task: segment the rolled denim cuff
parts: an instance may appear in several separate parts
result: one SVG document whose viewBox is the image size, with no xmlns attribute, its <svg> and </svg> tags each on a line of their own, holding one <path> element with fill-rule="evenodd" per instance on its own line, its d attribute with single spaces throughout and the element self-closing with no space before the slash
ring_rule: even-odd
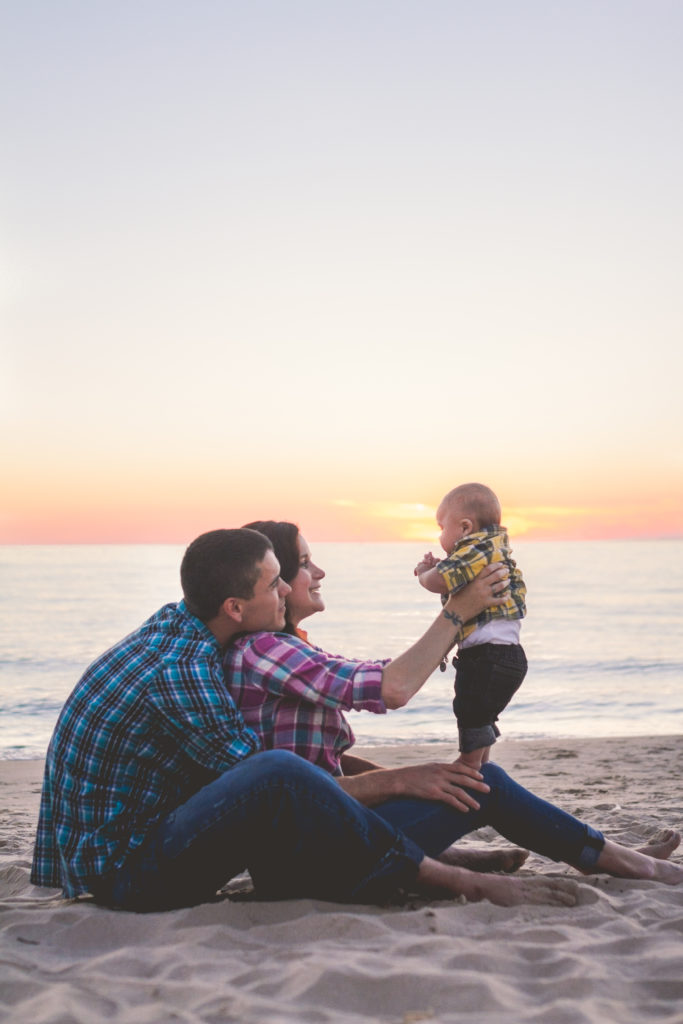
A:
<svg viewBox="0 0 683 1024">
<path fill-rule="evenodd" d="M 605 844 L 605 839 L 601 832 L 594 829 L 590 826 L 586 825 L 586 842 L 574 864 L 578 868 L 585 871 L 589 871 L 594 868 Z"/>
<path fill-rule="evenodd" d="M 480 727 L 473 727 L 459 728 L 459 748 L 462 753 L 469 753 L 475 750 L 493 745 L 500 734 L 499 730 L 495 724 L 488 724 Z"/>
<path fill-rule="evenodd" d="M 372 870 L 351 893 L 346 902 L 362 902 L 381 903 L 389 899 L 400 889 L 410 889 L 413 885 L 425 853 L 413 840 L 399 832 L 394 842 L 384 855 L 377 861 Z"/>
</svg>

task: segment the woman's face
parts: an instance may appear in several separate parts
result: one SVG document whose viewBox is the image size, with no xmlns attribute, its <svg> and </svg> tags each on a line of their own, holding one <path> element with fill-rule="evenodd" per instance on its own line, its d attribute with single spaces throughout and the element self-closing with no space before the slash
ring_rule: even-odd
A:
<svg viewBox="0 0 683 1024">
<path fill-rule="evenodd" d="M 291 591 L 286 598 L 288 617 L 295 628 L 301 620 L 317 612 L 324 611 L 325 605 L 320 591 L 322 580 L 326 573 L 312 562 L 309 547 L 303 536 L 299 534 L 297 540 L 297 544 L 299 555 L 299 567 L 296 575 L 290 582 Z"/>
</svg>

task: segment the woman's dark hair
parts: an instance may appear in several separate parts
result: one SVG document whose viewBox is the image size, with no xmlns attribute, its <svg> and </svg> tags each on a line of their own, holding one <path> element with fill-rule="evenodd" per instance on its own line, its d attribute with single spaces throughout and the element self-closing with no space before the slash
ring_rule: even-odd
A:
<svg viewBox="0 0 683 1024">
<path fill-rule="evenodd" d="M 299 550 L 298 546 L 299 528 L 294 523 L 286 522 L 270 521 L 253 522 L 245 525 L 245 529 L 255 530 L 263 534 L 270 540 L 275 554 L 280 564 L 280 574 L 282 579 L 288 583 L 296 576 L 299 568 Z"/>
<path fill-rule="evenodd" d="M 183 593 L 187 610 L 206 624 L 216 616 L 222 604 L 229 597 L 252 598 L 254 586 L 260 576 L 260 565 L 267 551 L 274 547 L 265 534 L 244 528 L 215 530 L 201 535 L 188 546 L 181 564 L 180 574 Z"/>
<path fill-rule="evenodd" d="M 270 540 L 276 557 L 280 564 L 280 576 L 286 583 L 290 583 L 299 572 L 299 557 L 298 539 L 300 531 L 297 525 L 289 522 L 268 520 L 270 521 L 257 521 L 246 524 L 245 529 L 255 530 L 266 536 Z M 287 614 L 284 631 L 294 635 L 296 631 Z"/>
</svg>

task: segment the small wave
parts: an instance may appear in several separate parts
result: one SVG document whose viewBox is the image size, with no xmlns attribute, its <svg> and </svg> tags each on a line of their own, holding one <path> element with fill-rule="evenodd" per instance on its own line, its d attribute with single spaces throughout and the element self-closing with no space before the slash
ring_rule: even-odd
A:
<svg viewBox="0 0 683 1024">
<path fill-rule="evenodd" d="M 29 716 L 52 715 L 56 716 L 60 712 L 63 705 L 63 701 L 46 698 L 27 701 L 6 701 L 0 704 L 0 715 L 6 714 L 16 715 L 20 714 Z"/>
<path fill-rule="evenodd" d="M 536 675 L 542 674 L 570 676 L 598 674 L 619 675 L 651 674 L 655 673 L 663 675 L 677 673 L 683 676 L 683 661 L 670 661 L 627 659 L 622 661 L 607 660 L 565 661 L 551 661 L 538 658 L 529 668 Z"/>
</svg>

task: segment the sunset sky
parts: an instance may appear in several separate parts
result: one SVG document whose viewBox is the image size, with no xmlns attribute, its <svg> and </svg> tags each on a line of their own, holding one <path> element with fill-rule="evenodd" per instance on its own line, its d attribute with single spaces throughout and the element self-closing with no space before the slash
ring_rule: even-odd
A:
<svg viewBox="0 0 683 1024">
<path fill-rule="evenodd" d="M 257 518 L 292 518 L 315 540 L 435 539 L 434 510 L 444 491 L 465 480 L 483 480 L 500 494 L 508 527 L 524 538 L 682 537 L 683 533 L 683 4 L 676 0 L 481 0 L 0 0 L 0 279 L 2 492 L 0 543 L 187 541 L 201 531 Z"/>
</svg>

